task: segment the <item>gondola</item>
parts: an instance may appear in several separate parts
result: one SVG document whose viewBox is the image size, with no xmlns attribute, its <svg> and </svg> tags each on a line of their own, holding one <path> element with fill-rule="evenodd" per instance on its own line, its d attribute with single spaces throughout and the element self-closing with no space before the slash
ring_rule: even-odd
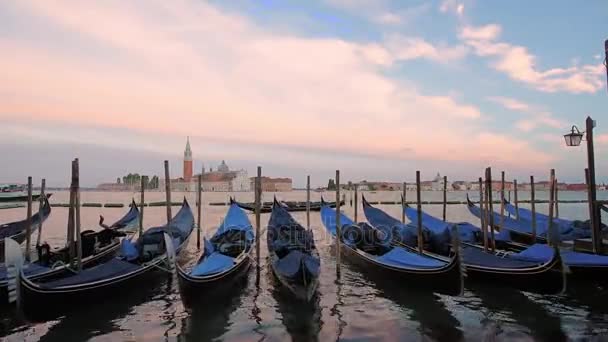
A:
<svg viewBox="0 0 608 342">
<path fill-rule="evenodd" d="M 297 299 L 308 301 L 312 299 L 316 292 L 320 270 L 320 258 L 314 240 L 312 231 L 306 229 L 296 222 L 289 213 L 275 198 L 272 213 L 268 223 L 267 244 L 272 271 L 283 287 L 289 289 Z"/>
<path fill-rule="evenodd" d="M 21 244 L 26 239 L 27 229 L 27 220 L 22 220 L 14 222 L 0 225 L 0 257 L 4 257 L 4 241 L 6 238 L 10 238 Z M 43 222 L 48 218 L 51 213 L 51 207 L 47 197 L 44 201 L 43 205 L 40 211 L 33 215 L 31 219 L 32 224 L 31 229 L 31 233 L 37 230 L 42 222 Z"/>
<path fill-rule="evenodd" d="M 121 241 L 120 252 L 118 256 L 98 265 L 85 269 L 77 273 L 49 281 L 33 281 L 28 278 L 20 266 L 19 260 L 22 256 L 15 243 L 6 246 L 11 249 L 7 255 L 10 259 L 10 265 L 18 270 L 17 284 L 19 288 L 16 292 L 19 304 L 26 314 L 39 315 L 43 313 L 61 311 L 73 305 L 90 305 L 91 302 L 104 300 L 108 298 L 116 298 L 117 294 L 125 295 L 129 288 L 137 284 L 150 286 L 149 281 L 154 280 L 159 270 L 166 272 L 173 269 L 175 257 L 186 246 L 194 226 L 194 218 L 188 203 L 184 197 L 182 207 L 169 223 L 163 226 L 150 228 L 134 242 L 127 239 Z"/>
<path fill-rule="evenodd" d="M 114 257 L 120 245 L 120 241 L 119 237 L 125 236 L 139 224 L 139 210 L 133 201 L 129 211 L 120 219 L 110 226 L 99 231 L 86 230 L 81 232 L 82 250 L 82 266 L 86 268 Z M 69 250 L 67 246 L 56 250 L 52 250 L 47 242 L 41 245 L 36 247 L 38 256 L 37 260 L 27 264 L 23 265 L 24 275 L 33 281 L 48 281 L 65 275 L 72 272 L 69 267 Z M 0 303 L 7 303 L 8 289 L 8 272 L 5 265 L 0 265 Z"/>
<path fill-rule="evenodd" d="M 493 212 L 494 225 L 493 229 L 507 230 L 511 239 L 516 242 L 521 244 L 530 245 L 534 243 L 531 225 L 524 222 L 518 221 L 505 215 L 501 218 L 503 223 L 500 227 L 501 217 L 499 213 Z M 467 208 L 475 217 L 481 217 L 481 211 L 470 199 L 467 194 Z M 543 243 L 547 243 L 545 227 L 537 227 L 537 231 L 536 242 Z"/>
<path fill-rule="evenodd" d="M 461 261 L 459 248 L 455 248 L 456 252 L 449 260 L 441 260 L 422 255 L 407 248 L 396 245 L 389 239 L 381 237 L 378 230 L 365 223 L 355 223 L 344 214 L 340 214 L 341 238 L 340 250 L 348 261 L 360 267 L 365 272 L 372 276 L 376 276 L 381 279 L 390 279 L 397 281 L 405 286 L 413 286 L 450 295 L 460 295 L 463 290 L 464 266 Z M 324 205 L 321 210 L 321 218 L 326 229 L 332 236 L 336 237 L 336 210 Z"/>
<path fill-rule="evenodd" d="M 230 289 L 233 284 L 246 275 L 251 263 L 251 255 L 253 250 L 255 235 L 250 222 L 243 210 L 232 202 L 223 221 L 211 239 L 204 239 L 204 250 L 197 262 L 189 269 L 184 269 L 177 263 L 177 271 L 181 298 L 186 303 L 194 302 L 202 297 L 206 298 L 221 291 Z"/>
<path fill-rule="evenodd" d="M 302 212 L 307 211 L 306 202 L 298 202 L 282 201 L 278 203 L 285 208 L 289 212 Z M 239 202 L 231 199 L 231 204 L 235 203 L 243 209 L 253 212 L 255 211 L 255 203 L 249 203 Z M 273 209 L 273 203 L 266 202 L 261 205 L 260 212 L 263 213 L 271 213 Z M 320 211 L 321 207 L 321 202 L 310 202 L 310 211 Z M 336 207 L 336 202 L 332 202 L 327 204 L 332 207 Z M 341 201 L 341 205 L 344 205 L 345 201 Z"/>
<path fill-rule="evenodd" d="M 27 193 L 21 192 L 3 192 L 5 193 L 0 193 L 0 202 L 26 202 L 28 201 L 28 197 Z M 33 194 L 32 197 L 32 201 L 36 201 L 40 198 L 41 194 Z M 44 195 L 48 198 L 53 194 L 51 193 L 48 193 Z"/>
<path fill-rule="evenodd" d="M 592 235 L 592 231 L 590 225 L 590 220 L 583 221 L 577 220 L 570 220 L 559 218 L 553 218 L 553 224 L 559 233 L 561 241 L 568 240 L 590 238 Z M 510 202 L 505 199 L 504 201 L 504 205 L 506 212 L 514 217 L 516 221 L 532 226 L 532 211 L 524 208 L 515 208 Z M 538 235 L 545 237 L 548 229 L 548 216 L 540 213 L 536 213 L 536 225 Z M 601 231 L 606 232 L 607 228 L 604 224 Z"/>
<path fill-rule="evenodd" d="M 524 290 L 545 293 L 558 293 L 565 290 L 566 283 L 559 251 L 555 248 L 551 250 L 548 260 L 539 261 L 533 260 L 513 259 L 504 253 L 498 253 L 484 250 L 475 244 L 463 243 L 462 248 L 462 258 L 467 270 L 468 276 L 474 280 L 492 281 L 500 285 L 506 285 Z M 442 260 L 446 260 L 445 254 L 449 252 L 450 242 L 443 237 L 454 227 L 464 227 L 476 231 L 468 225 L 447 223 L 423 212 L 422 217 L 422 224 L 432 233 L 431 240 L 436 243 L 426 248 L 425 255 Z M 390 224 L 385 220 L 381 220 L 379 215 L 367 215 L 372 209 L 381 210 L 368 205 L 364 207 L 364 212 L 368 221 L 373 226 L 380 226 Z M 409 219 L 413 222 L 417 222 L 418 211 L 406 206 L 404 209 Z"/>
</svg>

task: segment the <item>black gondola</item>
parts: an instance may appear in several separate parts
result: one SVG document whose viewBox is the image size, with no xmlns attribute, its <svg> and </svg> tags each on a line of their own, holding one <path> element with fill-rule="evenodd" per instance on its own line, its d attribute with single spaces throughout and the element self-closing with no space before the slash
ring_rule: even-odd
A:
<svg viewBox="0 0 608 342">
<path fill-rule="evenodd" d="M 22 254 L 14 242 L 8 245 L 11 249 L 7 256 L 10 256 L 11 265 L 19 269 L 17 299 L 24 312 L 31 315 L 60 311 L 73 305 L 89 305 L 92 301 L 115 297 L 117 291 L 124 293 L 128 291 L 128 287 L 137 284 L 143 284 L 150 286 L 146 280 L 153 280 L 159 270 L 167 271 L 173 268 L 175 256 L 181 251 L 188 241 L 194 226 L 194 218 L 189 205 L 184 197 L 182 207 L 169 223 L 164 226 L 149 229 L 134 242 L 126 239 L 122 239 L 120 255 L 106 262 L 81 271 L 75 274 L 45 282 L 35 282 L 27 278 L 18 265 Z"/>
<path fill-rule="evenodd" d="M 459 247 L 450 260 L 445 261 L 432 258 L 393 244 L 388 235 L 389 240 L 378 236 L 379 231 L 364 223 L 356 224 L 341 212 L 340 216 L 341 236 L 341 251 L 347 260 L 360 267 L 368 274 L 382 278 L 396 279 L 405 286 L 411 286 L 428 289 L 432 291 L 453 295 L 460 295 L 463 290 L 464 266 L 461 261 Z M 336 238 L 336 210 L 323 205 L 321 212 L 321 218 L 325 227 Z"/>
<path fill-rule="evenodd" d="M 119 237 L 128 235 L 126 233 L 138 226 L 139 220 L 139 210 L 133 201 L 130 209 L 123 217 L 107 228 L 97 232 L 90 230 L 81 231 L 82 251 L 82 266 L 85 268 L 105 261 L 113 257 L 116 253 L 120 245 L 120 241 Z M 72 272 L 69 266 L 69 248 L 65 247 L 52 251 L 48 243 L 44 243 L 36 247 L 38 254 L 37 260 L 23 266 L 23 270 L 26 277 L 33 281 L 48 281 Z M 0 299 L 1 303 L 8 303 L 8 271 L 5 265 L 0 265 Z"/>
<path fill-rule="evenodd" d="M 270 264 L 274 274 L 283 286 L 290 290 L 298 299 L 310 301 L 316 293 L 320 268 L 320 258 L 316 248 L 312 231 L 304 229 L 275 198 L 272 213 L 268 223 L 267 242 Z"/>
<path fill-rule="evenodd" d="M 204 239 L 204 250 L 198 261 L 188 269 L 183 269 L 177 264 L 177 269 L 180 292 L 183 301 L 188 304 L 195 302 L 201 298 L 209 298 L 213 294 L 229 290 L 233 284 L 247 274 L 251 263 L 251 254 L 253 250 L 255 236 L 251 225 L 244 211 L 234 203 L 230 206 L 221 225 L 210 240 Z"/>
<path fill-rule="evenodd" d="M 0 225 L 0 258 L 4 258 L 4 239 L 11 238 L 20 244 L 25 241 L 27 232 L 27 220 L 23 220 Z M 32 224 L 31 229 L 31 233 L 37 230 L 42 222 L 43 222 L 48 218 L 51 213 L 51 207 L 47 197 L 44 201 L 44 203 L 40 211 L 33 215 L 31 220 Z"/>
<path fill-rule="evenodd" d="M 491 281 L 501 286 L 507 286 L 529 291 L 544 293 L 558 293 L 565 290 L 566 282 L 561 258 L 558 248 L 553 249 L 553 254 L 548 260 L 538 261 L 530 261 L 510 258 L 508 253 L 485 251 L 477 245 L 468 243 L 462 243 L 462 258 L 467 270 L 468 277 L 475 280 Z M 446 256 L 437 253 L 444 253 L 450 249 L 450 240 L 443 238 L 451 229 L 463 226 L 470 228 L 470 224 L 445 222 L 423 212 L 422 213 L 422 226 L 428 230 L 435 247 L 439 247 L 439 251 L 425 250 L 425 255 L 441 260 L 448 260 Z M 392 223 L 383 218 L 389 214 L 377 215 L 378 208 L 373 208 L 370 204 L 364 202 L 364 212 L 369 222 L 374 226 L 385 226 Z M 418 211 L 406 206 L 404 210 L 406 215 L 412 222 L 416 222 L 418 218 Z M 464 237 L 471 236 L 470 231 Z M 371 212 L 372 207 L 375 211 Z"/>
<path fill-rule="evenodd" d="M 306 202 L 281 201 L 279 203 L 286 211 L 291 212 L 303 212 L 307 210 Z M 253 212 L 255 212 L 255 203 L 248 203 L 240 202 L 236 201 L 231 198 L 231 204 L 235 203 L 243 209 Z M 261 205 L 260 212 L 263 213 L 272 213 L 274 203 L 266 202 Z M 310 211 L 321 211 L 321 202 L 310 202 Z M 336 202 L 325 203 L 332 207 L 336 206 Z M 345 201 L 341 201 L 341 205 L 344 205 Z"/>
</svg>

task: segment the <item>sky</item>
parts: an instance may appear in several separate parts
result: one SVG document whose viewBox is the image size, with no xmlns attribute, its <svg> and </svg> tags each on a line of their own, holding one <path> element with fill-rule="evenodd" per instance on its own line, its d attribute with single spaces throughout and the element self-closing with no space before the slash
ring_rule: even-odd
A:
<svg viewBox="0 0 608 342">
<path fill-rule="evenodd" d="M 79 157 L 82 184 L 89 187 L 131 173 L 161 175 L 164 158 L 171 161 L 171 175 L 180 175 L 186 136 L 190 137 L 196 169 L 216 167 L 224 158 L 232 168 L 244 168 L 253 176 L 257 165 L 262 166 L 264 175 L 293 177 L 296 187 L 305 184 L 305 175 L 311 175 L 313 185 L 323 185 L 340 168 L 343 180 L 413 181 L 417 169 L 425 180 L 439 172 L 451 179 L 475 180 L 490 165 L 497 178 L 503 169 L 509 179 L 546 179 L 552 167 L 561 181 L 583 182 L 586 159 L 585 147 L 567 148 L 562 139 L 574 124 L 583 130 L 587 115 L 597 120 L 595 132 L 597 181 L 608 182 L 608 104 L 604 44 L 608 19 L 608 1 L 498 1 L 452 0 L 430 1 L 355 0 L 239 0 L 229 1 L 173 0 L 43 1 L 39 0 L 0 1 L 0 149 L 1 161 L 0 182 L 25 182 L 28 174 L 55 187 L 69 184 L 70 159 Z"/>
</svg>

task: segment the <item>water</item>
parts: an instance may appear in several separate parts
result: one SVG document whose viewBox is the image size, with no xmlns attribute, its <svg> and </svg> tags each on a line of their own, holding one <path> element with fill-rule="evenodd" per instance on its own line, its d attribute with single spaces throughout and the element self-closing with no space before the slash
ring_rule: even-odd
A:
<svg viewBox="0 0 608 342">
<path fill-rule="evenodd" d="M 405 284 L 394 283 L 387 279 L 381 283 L 375 282 L 348 264 L 343 264 L 341 281 L 336 283 L 334 250 L 322 227 L 318 213 L 311 213 L 311 221 L 322 261 L 318 301 L 307 306 L 293 301 L 277 285 L 266 262 L 262 262 L 259 279 L 254 268 L 249 272 L 248 279 L 230 290 L 230 295 L 218 298 L 210 298 L 193 308 L 186 309 L 180 299 L 176 281 L 159 273 L 158 281 L 142 284 L 139 290 L 116 294 L 115 298 L 98 299 L 49 322 L 29 322 L 17 319 L 13 310 L 0 312 L 0 336 L 7 341 L 72 341 L 95 340 L 103 341 L 142 340 L 198 341 L 213 340 L 247 341 L 370 340 L 447 341 L 496 339 L 501 340 L 585 340 L 608 335 L 608 291 L 593 285 L 578 287 L 567 295 L 540 295 L 467 282 L 467 287 L 463 296 L 453 297 L 408 289 Z M 65 243 L 67 208 L 53 208 L 53 213 L 44 224 L 43 240 L 57 246 Z M 100 213 L 110 222 L 122 216 L 128 209 L 82 208 L 82 229 L 96 229 Z M 118 202 L 127 204 L 132 197 L 139 198 L 139 194 L 119 193 L 82 192 L 82 202 Z M 228 207 L 205 205 L 203 209 L 203 225 L 207 235 L 212 235 Z M 584 220 L 588 214 L 586 204 L 561 204 L 560 216 Z M 162 225 L 166 219 L 165 207 L 145 207 L 145 226 Z M 447 212 L 449 220 L 479 222 L 462 205 L 448 206 Z M 25 218 L 25 208 L 0 210 L 0 223 Z M 398 201 L 401 193 L 393 192 L 365 193 L 369 201 Z M 205 193 L 204 203 L 226 201 L 230 193 Z M 305 192 L 277 193 L 281 200 L 304 200 Z M 196 238 L 192 238 L 184 259 L 191 261 L 197 257 Z M 586 193 L 562 192 L 559 199 L 585 199 Z M 162 192 L 146 192 L 146 201 L 163 201 L 165 196 Z M 378 206 L 396 217 L 400 217 L 400 206 Z M 58 192 L 51 198 L 56 202 L 68 203 L 68 193 Z M 441 200 L 442 194 L 438 192 L 423 193 L 423 200 Z M 440 216 L 443 207 L 436 205 L 424 207 L 429 213 Z M 450 192 L 447 200 L 464 200 L 465 192 Z M 194 204 L 194 193 L 173 193 L 174 201 L 186 196 Z M 252 193 L 236 193 L 238 201 L 253 201 Z M 294 213 L 296 219 L 305 225 L 305 213 Z M 261 238 L 262 261 L 267 254 L 265 240 Z M 352 218 L 354 209 L 347 204 L 344 211 Z M 547 213 L 547 205 L 537 205 L 539 212 Z M 319 200 L 321 193 L 312 193 L 312 200 Z M 262 214 L 262 225 L 267 222 L 269 214 Z M 520 192 L 520 199 L 529 199 L 528 193 Z M 266 193 L 263 200 L 271 200 L 274 194 Z M 536 197 L 543 200 L 548 194 L 540 192 Z M 608 198 L 607 192 L 599 192 L 600 198 Z M 325 193 L 325 199 L 333 199 L 333 194 Z M 360 220 L 364 215 L 359 207 Z"/>
</svg>

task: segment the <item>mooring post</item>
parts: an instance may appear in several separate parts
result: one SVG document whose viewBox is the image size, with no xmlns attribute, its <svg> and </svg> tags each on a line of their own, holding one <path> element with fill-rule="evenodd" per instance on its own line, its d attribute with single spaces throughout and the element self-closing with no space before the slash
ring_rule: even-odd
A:
<svg viewBox="0 0 608 342">
<path fill-rule="evenodd" d="M 557 178 L 555 180 L 555 187 L 554 195 L 555 211 L 555 218 L 558 219 L 559 219 L 559 208 L 558 185 L 559 184 Z"/>
<path fill-rule="evenodd" d="M 505 172 L 501 170 L 501 182 L 500 201 L 501 201 L 500 208 L 500 230 L 502 230 L 504 225 L 505 218 L 504 216 L 505 206 L 504 201 L 505 203 Z"/>
<path fill-rule="evenodd" d="M 257 269 L 259 270 L 261 269 L 260 260 L 260 246 L 261 222 L 261 212 L 262 190 L 262 170 L 261 166 L 257 166 L 257 174 L 255 184 L 255 213 L 256 235 L 256 261 Z"/>
<path fill-rule="evenodd" d="M 79 160 L 77 157 L 74 164 L 75 166 L 75 177 L 74 181 L 75 187 L 75 207 L 74 211 L 75 215 L 75 226 L 76 246 L 76 250 L 77 270 L 80 272 L 82 269 L 82 248 L 81 225 L 80 200 L 79 177 Z"/>
<path fill-rule="evenodd" d="M 447 205 L 447 176 L 444 176 L 443 181 L 444 181 L 443 192 L 443 219 L 444 223 L 446 221 Z"/>
<path fill-rule="evenodd" d="M 69 254 L 69 263 L 73 264 L 76 252 L 75 251 L 74 222 L 75 222 L 74 215 L 75 194 L 74 189 L 74 175 L 75 161 L 73 160 L 71 164 L 71 175 L 70 196 L 69 200 L 68 221 L 67 243 Z"/>
<path fill-rule="evenodd" d="M 482 233 L 484 244 L 484 250 L 488 252 L 487 224 L 486 226 L 485 220 L 486 214 L 485 215 L 484 204 L 485 200 L 483 180 L 482 177 L 479 177 L 479 197 L 480 217 L 480 221 Z"/>
<path fill-rule="evenodd" d="M 416 191 L 417 197 L 417 238 L 418 250 L 420 254 L 423 254 L 424 248 L 423 234 L 422 221 L 422 213 L 421 194 L 421 190 L 420 171 L 416 171 L 416 183 L 417 187 Z"/>
<path fill-rule="evenodd" d="M 145 197 L 145 193 L 146 177 L 142 175 L 141 177 L 140 192 L 140 200 L 139 227 L 139 236 L 143 236 L 143 223 L 144 215 Z M 134 201 L 132 205 L 135 205 Z"/>
<path fill-rule="evenodd" d="M 307 175 L 307 179 L 306 198 L 306 226 L 309 231 L 311 229 L 310 224 L 310 175 Z"/>
<path fill-rule="evenodd" d="M 197 210 L 198 210 L 197 215 L 197 249 L 200 250 L 201 239 L 202 221 L 202 210 L 203 204 L 202 199 L 203 201 L 202 194 L 202 181 L 203 176 L 202 173 L 198 175 L 197 190 L 198 205 Z"/>
<path fill-rule="evenodd" d="M 516 214 L 516 220 L 519 220 L 519 213 L 518 194 L 518 184 L 516 178 L 514 181 L 514 202 Z"/>
<path fill-rule="evenodd" d="M 534 176 L 530 176 L 530 185 L 531 197 L 530 201 L 531 205 L 532 225 L 532 243 L 536 243 L 537 234 L 536 209 L 536 205 L 535 207 L 536 202 L 535 197 L 535 187 Z M 519 219 L 519 215 L 518 213 L 518 217 Z"/>
<path fill-rule="evenodd" d="M 549 205 L 548 220 L 547 224 L 548 244 L 551 246 L 558 246 L 558 242 L 557 235 L 554 231 L 553 227 L 554 227 L 553 221 L 554 213 L 554 207 L 555 185 L 555 170 L 551 168 L 550 173 L 550 180 L 549 178 L 550 184 Z"/>
<path fill-rule="evenodd" d="M 26 253 L 25 257 L 26 261 L 30 262 L 31 246 L 32 214 L 33 197 L 32 192 L 32 178 L 30 175 L 28 178 L 28 195 L 27 212 L 26 235 Z"/>
<path fill-rule="evenodd" d="M 336 169 L 336 178 L 335 182 L 336 190 L 336 246 L 336 270 L 337 278 L 340 279 L 341 267 L 341 228 L 340 193 L 340 171 Z"/>
<path fill-rule="evenodd" d="M 493 252 L 495 251 L 494 220 L 493 201 L 492 196 L 493 186 L 491 172 L 491 167 L 488 167 L 486 170 L 487 185 L 488 195 L 488 208 L 487 206 L 488 211 L 489 223 L 491 242 L 491 248 Z"/>
<path fill-rule="evenodd" d="M 358 221 L 358 184 L 355 184 L 354 187 L 354 222 L 357 223 Z"/>
<path fill-rule="evenodd" d="M 405 224 L 405 219 L 406 215 L 405 214 L 406 196 L 406 186 L 407 186 L 406 182 L 403 182 L 402 186 L 401 205 L 401 223 L 404 224 Z"/>
<path fill-rule="evenodd" d="M 166 202 L 166 207 L 167 223 L 171 222 L 172 217 L 171 208 L 171 185 L 169 169 L 169 164 L 168 160 L 165 160 L 164 163 L 165 182 Z"/>
<path fill-rule="evenodd" d="M 44 205 L 46 201 L 45 188 L 45 179 L 43 178 L 41 182 L 41 190 L 39 200 L 39 209 L 38 214 L 41 219 L 40 220 L 38 228 L 38 234 L 37 239 L 36 246 L 40 246 L 43 223 L 44 220 L 42 220 L 43 215 L 43 211 Z"/>
</svg>

